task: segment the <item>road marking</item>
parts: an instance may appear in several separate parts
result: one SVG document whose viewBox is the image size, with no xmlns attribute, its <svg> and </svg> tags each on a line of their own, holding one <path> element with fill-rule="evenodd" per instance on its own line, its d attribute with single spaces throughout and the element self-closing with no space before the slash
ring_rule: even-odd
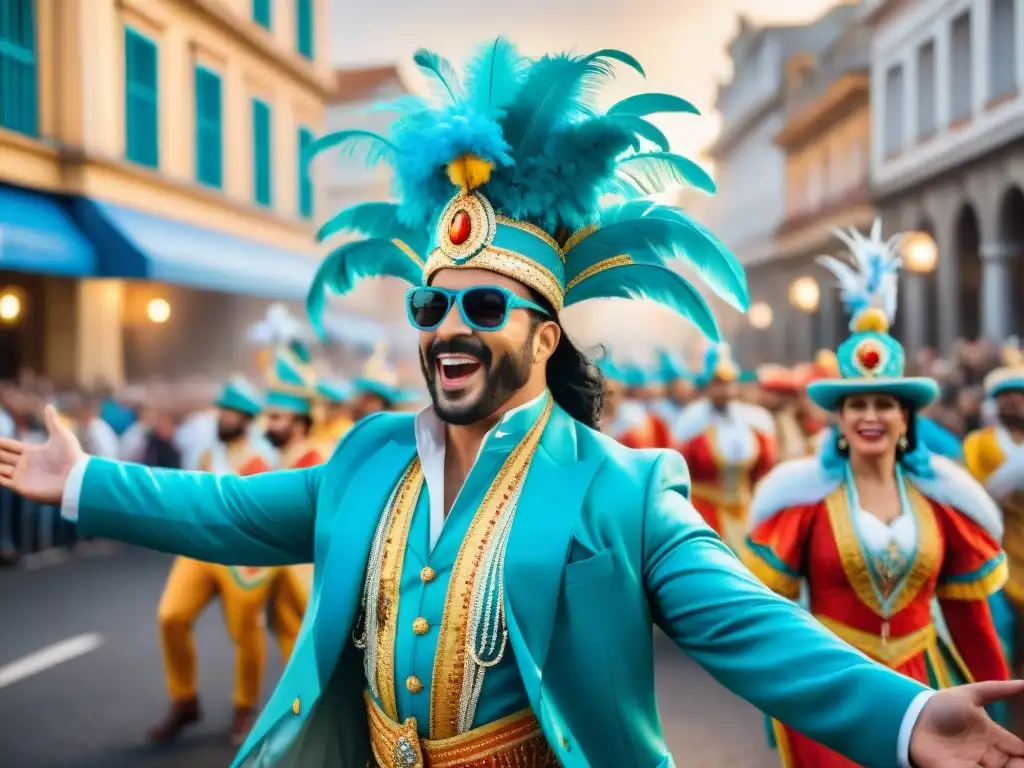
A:
<svg viewBox="0 0 1024 768">
<path fill-rule="evenodd" d="M 93 651 L 103 645 L 103 637 L 94 633 L 85 633 L 48 646 L 0 668 L 0 690 L 24 679 L 40 673 Z"/>
</svg>

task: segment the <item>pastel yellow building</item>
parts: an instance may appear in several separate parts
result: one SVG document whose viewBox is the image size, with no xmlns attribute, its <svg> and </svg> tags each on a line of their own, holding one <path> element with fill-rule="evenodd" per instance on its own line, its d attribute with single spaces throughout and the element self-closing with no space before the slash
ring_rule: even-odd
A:
<svg viewBox="0 0 1024 768">
<path fill-rule="evenodd" d="M 99 377 L 115 383 L 159 370 L 196 372 L 220 361 L 226 367 L 244 328 L 273 300 L 299 300 L 316 265 L 317 182 L 300 161 L 303 147 L 323 131 L 325 105 L 334 88 L 328 53 L 328 0 L 0 0 L 0 294 L 11 297 L 0 320 L 0 379 L 22 364 L 41 371 L 60 384 L 91 383 Z"/>
</svg>

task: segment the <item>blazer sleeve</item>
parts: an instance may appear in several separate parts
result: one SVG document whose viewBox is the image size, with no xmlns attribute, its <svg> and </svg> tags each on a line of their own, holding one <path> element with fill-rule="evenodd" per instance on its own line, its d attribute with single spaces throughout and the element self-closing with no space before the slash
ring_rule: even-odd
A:
<svg viewBox="0 0 1024 768">
<path fill-rule="evenodd" d="M 1009 671 L 998 633 L 993 620 L 988 598 L 1003 587 L 1007 579 L 1007 564 L 999 543 L 986 531 L 965 515 L 943 506 L 936 505 L 946 547 L 937 589 L 940 605 L 954 646 L 973 681 L 1009 679 Z"/>
<path fill-rule="evenodd" d="M 159 469 L 89 457 L 76 486 L 69 477 L 61 512 L 66 518 L 76 519 L 82 535 L 111 539 L 209 562 L 258 566 L 278 566 L 312 562 L 314 555 L 314 531 L 320 482 L 326 472 L 345 476 L 352 457 L 360 455 L 363 432 L 379 417 L 365 418 L 348 436 L 329 464 L 298 470 L 279 470 L 243 476 Z"/>
<path fill-rule="evenodd" d="M 898 760 L 900 727 L 914 699 L 928 688 L 869 659 L 821 627 L 806 611 L 770 591 L 745 568 L 702 520 L 686 498 L 686 472 L 679 455 L 667 454 L 658 460 L 649 484 L 644 514 L 643 577 L 655 621 L 677 644 L 727 688 L 765 712 L 867 768 L 890 768 Z"/>
<path fill-rule="evenodd" d="M 743 563 L 771 590 L 789 599 L 795 599 L 800 595 L 801 582 L 805 574 L 805 560 L 806 544 L 810 534 L 812 520 L 818 508 L 817 504 L 791 507 L 782 510 L 754 527 L 747 536 L 747 546 L 742 554 Z"/>
</svg>

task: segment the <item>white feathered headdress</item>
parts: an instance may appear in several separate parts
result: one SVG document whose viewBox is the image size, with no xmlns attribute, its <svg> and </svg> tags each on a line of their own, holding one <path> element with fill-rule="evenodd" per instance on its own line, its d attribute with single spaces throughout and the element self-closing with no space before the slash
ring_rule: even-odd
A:
<svg viewBox="0 0 1024 768">
<path fill-rule="evenodd" d="M 250 326 L 247 333 L 249 342 L 255 345 L 271 347 L 284 346 L 296 341 L 309 340 L 312 336 L 311 332 L 302 322 L 292 315 L 284 305 L 278 303 L 270 306 L 264 319 Z"/>
<path fill-rule="evenodd" d="M 901 263 L 899 248 L 904 238 L 904 233 L 897 234 L 885 241 L 881 239 L 881 218 L 876 218 L 867 239 L 855 229 L 831 231 L 848 247 L 856 266 L 852 267 L 829 255 L 818 256 L 817 261 L 837 277 L 841 290 L 841 298 L 850 317 L 850 328 L 854 331 L 858 319 L 868 310 L 874 309 L 884 314 L 887 323 L 891 325 L 894 320 L 897 307 L 898 273 Z"/>
</svg>

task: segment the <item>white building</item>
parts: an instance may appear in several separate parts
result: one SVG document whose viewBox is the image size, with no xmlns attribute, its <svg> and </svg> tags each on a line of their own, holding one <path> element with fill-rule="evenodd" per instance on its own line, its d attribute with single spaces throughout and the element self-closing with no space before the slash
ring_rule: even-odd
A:
<svg viewBox="0 0 1024 768">
<path fill-rule="evenodd" d="M 873 26 L 871 88 L 875 124 L 871 152 L 871 188 L 889 229 L 930 230 L 939 248 L 938 270 L 930 276 L 906 275 L 902 304 L 906 342 L 911 347 L 926 345 L 949 349 L 957 337 L 1001 337 L 1024 330 L 1024 305 L 1014 299 L 1024 293 L 1024 67 L 1024 0 L 889 0 L 875 3 L 868 19 Z"/>
<path fill-rule="evenodd" d="M 746 332 L 745 323 L 732 322 L 728 329 L 741 357 L 783 359 L 786 355 L 787 335 L 783 321 L 787 309 L 784 280 L 763 278 L 787 268 L 776 264 L 779 255 L 776 236 L 787 217 L 787 160 L 785 151 L 775 142 L 786 123 L 787 65 L 797 53 L 813 54 L 837 36 L 849 22 L 853 10 L 849 4 L 841 4 L 813 23 L 805 26 L 759 26 L 741 16 L 738 31 L 727 47 L 733 66 L 732 80 L 719 88 L 715 106 L 723 121 L 720 135 L 708 152 L 715 164 L 718 194 L 712 203 L 706 223 L 738 257 L 747 270 L 753 300 L 772 304 L 779 322 L 767 336 Z"/>
</svg>

